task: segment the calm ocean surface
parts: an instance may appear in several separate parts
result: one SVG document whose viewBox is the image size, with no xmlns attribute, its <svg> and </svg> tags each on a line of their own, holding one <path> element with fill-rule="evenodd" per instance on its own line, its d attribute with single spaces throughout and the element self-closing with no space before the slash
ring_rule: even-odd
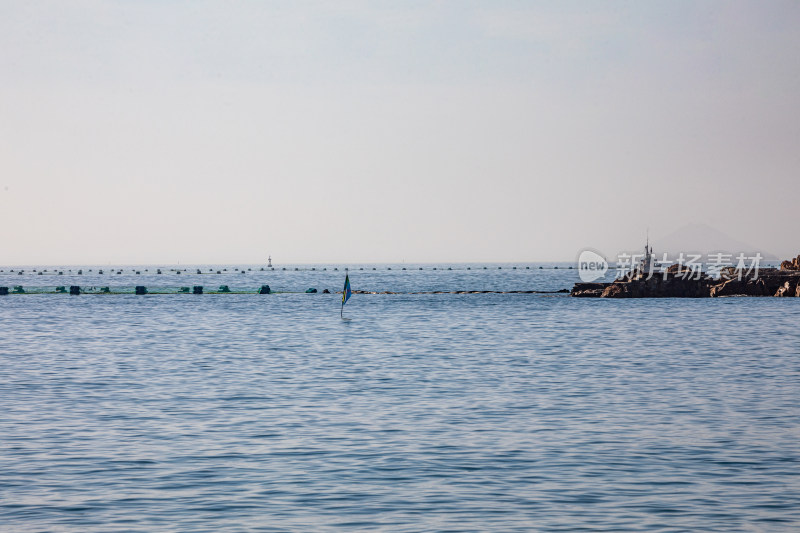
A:
<svg viewBox="0 0 800 533">
<path fill-rule="evenodd" d="M 116 274 L 64 270 L 64 275 L 0 272 L 0 286 L 49 287 L 66 285 L 158 288 L 198 285 L 254 290 L 264 283 L 285 294 L 177 295 L 0 295 L 0 532 L 222 531 L 799 531 L 800 519 L 800 298 L 758 298 L 626 300 L 572 299 L 565 295 L 525 294 L 354 295 L 339 318 L 340 294 L 299 294 L 307 288 L 342 290 L 343 266 L 319 265 L 299 270 L 238 273 L 229 265 L 223 274 L 154 273 L 154 267 Z M 348 267 L 353 289 L 376 291 L 491 290 L 555 290 L 572 287 L 577 272 L 518 265 L 436 265 L 357 265 Z"/>
</svg>

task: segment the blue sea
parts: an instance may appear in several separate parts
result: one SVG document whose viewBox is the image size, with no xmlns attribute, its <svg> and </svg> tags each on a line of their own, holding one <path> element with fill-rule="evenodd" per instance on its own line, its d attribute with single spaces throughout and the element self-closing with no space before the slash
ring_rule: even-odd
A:
<svg viewBox="0 0 800 533">
<path fill-rule="evenodd" d="M 800 520 L 800 298 L 752 298 L 603 300 L 548 293 L 506 293 L 510 291 L 558 291 L 579 280 L 565 264 L 283 265 L 273 270 L 251 265 L 31 267 L 2 267 L 0 286 L 22 286 L 29 293 L 0 296 L 0 532 L 475 531 L 799 531 Z M 225 284 L 237 294 L 37 294 L 70 284 L 131 293 L 136 284 L 167 291 L 202 284 L 208 293 Z M 403 294 L 354 294 L 340 315 L 345 266 L 354 290 Z M 411 294 L 417 292 L 477 290 L 507 292 L 482 294 Z M 252 293 L 266 283 L 275 294 Z"/>
</svg>

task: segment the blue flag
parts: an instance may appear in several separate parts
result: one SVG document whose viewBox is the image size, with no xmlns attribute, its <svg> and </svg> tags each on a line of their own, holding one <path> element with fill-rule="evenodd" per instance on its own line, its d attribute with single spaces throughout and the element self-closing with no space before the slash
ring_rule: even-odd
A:
<svg viewBox="0 0 800 533">
<path fill-rule="evenodd" d="M 343 290 L 342 307 L 340 312 L 340 316 L 343 312 L 343 307 L 351 295 L 351 289 L 349 280 L 349 276 L 347 273 Z"/>
</svg>

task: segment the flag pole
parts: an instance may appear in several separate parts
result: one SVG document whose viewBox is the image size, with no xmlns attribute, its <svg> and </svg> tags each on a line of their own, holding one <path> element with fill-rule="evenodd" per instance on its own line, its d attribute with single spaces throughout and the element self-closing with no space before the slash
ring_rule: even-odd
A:
<svg viewBox="0 0 800 533">
<path fill-rule="evenodd" d="M 350 293 L 349 275 L 346 274 L 345 282 L 342 293 L 342 302 L 340 310 L 340 317 L 343 318 L 343 307 L 349 297 Z"/>
</svg>

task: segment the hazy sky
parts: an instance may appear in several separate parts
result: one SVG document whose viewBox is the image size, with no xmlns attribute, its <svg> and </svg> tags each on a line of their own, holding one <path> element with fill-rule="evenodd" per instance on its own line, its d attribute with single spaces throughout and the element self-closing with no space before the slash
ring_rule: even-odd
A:
<svg viewBox="0 0 800 533">
<path fill-rule="evenodd" d="M 263 262 L 270 253 L 277 262 L 572 260 L 585 245 L 609 252 L 640 243 L 648 226 L 654 240 L 689 222 L 704 223 L 784 257 L 800 253 L 800 103 L 800 2 L 667 1 L 601 2 L 179 2 L 163 1 L 51 2 L 0 0 L 0 264 Z"/>
</svg>

